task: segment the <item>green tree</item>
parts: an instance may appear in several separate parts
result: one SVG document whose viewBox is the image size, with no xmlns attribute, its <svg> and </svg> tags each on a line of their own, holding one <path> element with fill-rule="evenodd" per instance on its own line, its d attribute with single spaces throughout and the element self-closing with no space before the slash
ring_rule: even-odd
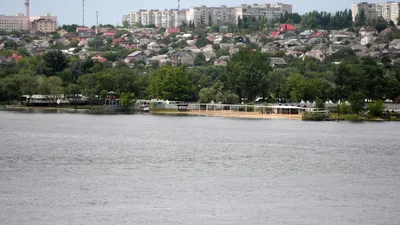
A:
<svg viewBox="0 0 400 225">
<path fill-rule="evenodd" d="M 317 97 L 315 101 L 315 107 L 319 109 L 325 109 L 325 104 L 323 100 Z"/>
<path fill-rule="evenodd" d="M 64 89 L 62 85 L 62 81 L 60 77 L 56 76 L 52 76 L 48 77 L 42 77 L 39 81 L 38 92 L 39 90 L 40 94 L 48 96 L 50 100 L 50 104 L 54 104 L 59 97 L 63 94 L 64 94 Z"/>
<path fill-rule="evenodd" d="M 136 98 L 134 93 L 121 93 L 120 96 L 121 105 L 123 106 L 126 111 L 128 108 L 133 106 L 136 101 Z"/>
<path fill-rule="evenodd" d="M 44 71 L 47 76 L 55 75 L 55 73 L 63 71 L 68 65 L 68 60 L 66 55 L 62 52 L 58 50 L 56 51 L 50 51 L 44 54 L 43 56 L 45 71 Z"/>
<path fill-rule="evenodd" d="M 169 66 L 165 66 L 157 69 L 154 73 L 153 77 L 150 82 L 149 89 L 149 93 L 151 97 L 155 98 L 168 100 L 175 101 L 182 101 L 191 100 L 194 95 L 195 88 L 193 84 L 189 79 L 183 68 L 174 68 Z"/>
<path fill-rule="evenodd" d="M 287 87 L 291 97 L 291 100 L 294 101 L 298 102 L 304 99 L 306 91 L 307 85 L 307 80 L 303 75 L 299 74 L 291 74 L 287 79 Z"/>
<path fill-rule="evenodd" d="M 3 91 L 7 93 L 8 99 L 9 100 L 17 100 L 21 101 L 22 97 L 22 95 L 26 95 L 31 96 L 37 91 L 38 85 L 38 81 L 36 76 L 28 74 L 15 74 L 17 75 L 12 75 L 1 80 Z"/>
<path fill-rule="evenodd" d="M 103 55 L 103 57 L 112 62 L 114 62 L 118 60 L 118 58 L 116 54 L 112 52 L 105 52 Z"/>
<path fill-rule="evenodd" d="M 75 104 L 76 106 L 77 100 L 77 99 L 81 93 L 81 89 L 79 85 L 75 84 L 69 84 L 66 89 L 67 95 L 68 93 L 69 98 L 72 98 L 74 106 Z"/>
<path fill-rule="evenodd" d="M 267 75 L 272 69 L 268 61 L 268 55 L 258 52 L 254 52 L 249 49 L 241 49 L 239 53 L 233 55 L 232 59 L 228 62 L 227 69 L 227 87 L 236 94 L 241 98 L 239 99 L 245 98 L 249 101 L 253 101 L 257 97 L 266 97 L 268 94 L 268 79 Z"/>
<path fill-rule="evenodd" d="M 352 92 L 349 97 L 349 103 L 351 104 L 351 108 L 353 113 L 359 113 L 363 108 L 365 104 L 365 98 L 366 98 L 363 92 L 359 91 L 355 92 Z"/>
<path fill-rule="evenodd" d="M 122 22 L 123 27 L 125 28 L 129 28 L 129 22 L 126 20 Z"/>
</svg>

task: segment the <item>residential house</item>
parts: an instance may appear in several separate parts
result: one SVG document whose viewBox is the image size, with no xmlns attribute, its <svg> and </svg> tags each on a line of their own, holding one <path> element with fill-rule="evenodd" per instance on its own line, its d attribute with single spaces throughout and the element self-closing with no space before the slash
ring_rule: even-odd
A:
<svg viewBox="0 0 400 225">
<path fill-rule="evenodd" d="M 307 53 L 303 56 L 305 57 L 309 57 L 314 58 L 320 61 L 323 61 L 326 57 L 323 51 L 318 49 L 313 49 L 313 50 L 306 52 Z"/>
<path fill-rule="evenodd" d="M 284 32 L 278 31 L 274 31 L 270 33 L 269 36 L 270 38 L 279 39 L 283 39 L 283 35 L 281 34 Z"/>
<path fill-rule="evenodd" d="M 213 51 L 206 51 L 208 52 L 203 52 L 204 56 L 205 56 L 205 60 L 208 62 L 212 59 L 216 57 L 216 53 Z"/>
<path fill-rule="evenodd" d="M 0 56 L 0 65 L 2 63 L 6 63 L 7 62 L 7 58 L 4 56 Z"/>
<path fill-rule="evenodd" d="M 371 27 L 366 27 L 368 28 L 361 28 L 359 32 L 359 34 L 363 37 L 367 36 L 368 35 L 372 35 L 370 36 L 376 35 L 378 34 L 377 30 L 375 28 Z"/>
<path fill-rule="evenodd" d="M 91 58 L 94 62 L 98 62 L 103 63 L 107 61 L 107 59 L 99 55 L 97 55 Z"/>
<path fill-rule="evenodd" d="M 63 29 L 60 29 L 57 33 L 62 37 L 63 37 L 69 33 L 65 30 Z"/>
<path fill-rule="evenodd" d="M 234 47 L 234 44 L 226 43 L 221 43 L 220 46 L 221 49 L 230 49 Z"/>
<path fill-rule="evenodd" d="M 295 47 L 292 47 L 286 50 L 285 53 L 286 56 L 292 56 L 294 58 L 299 58 L 304 55 L 303 51 L 297 50 L 299 49 L 295 48 L 297 46 L 293 46 Z"/>
<path fill-rule="evenodd" d="M 151 56 L 152 52 L 149 50 L 145 50 L 143 51 L 146 56 L 149 57 Z"/>
<path fill-rule="evenodd" d="M 232 55 L 233 55 L 239 52 L 241 50 L 239 48 L 235 47 L 229 49 L 229 54 Z"/>
<path fill-rule="evenodd" d="M 215 40 L 214 39 L 214 44 L 220 44 L 222 42 L 223 38 L 223 36 L 217 36 Z"/>
<path fill-rule="evenodd" d="M 282 58 L 278 57 L 272 57 L 270 58 L 269 59 L 269 60 L 271 67 L 283 67 L 287 65 L 286 61 Z"/>
<path fill-rule="evenodd" d="M 191 40 L 187 40 L 186 43 L 190 46 L 194 46 L 196 44 L 197 40 L 195 39 Z"/>
<path fill-rule="evenodd" d="M 166 65 L 166 64 L 171 62 L 171 61 L 168 57 L 167 55 L 157 55 L 159 56 L 155 56 L 151 58 L 149 58 L 147 59 L 147 63 L 151 65 L 156 65 L 161 66 Z"/>
<path fill-rule="evenodd" d="M 151 40 L 147 38 L 142 38 L 139 40 L 139 44 L 140 46 L 147 45 L 151 42 Z"/>
<path fill-rule="evenodd" d="M 261 52 L 266 52 L 273 53 L 279 51 L 279 46 L 278 46 L 274 44 L 268 44 L 266 45 L 261 47 Z"/>
<path fill-rule="evenodd" d="M 349 47 L 345 45 L 331 45 L 329 46 L 328 55 L 330 55 L 336 53 L 341 50 Z"/>
<path fill-rule="evenodd" d="M 210 44 L 207 45 L 200 49 L 204 52 L 214 52 L 213 46 Z"/>
<path fill-rule="evenodd" d="M 112 32 L 107 32 L 103 33 L 103 35 L 104 37 L 114 39 L 116 35 L 116 33 Z"/>
<path fill-rule="evenodd" d="M 50 46 L 50 44 L 48 40 L 33 40 L 33 45 L 35 45 L 39 47 L 45 48 L 49 48 Z"/>
<path fill-rule="evenodd" d="M 327 36 L 327 32 L 323 30 L 319 31 L 317 31 L 312 33 L 309 37 L 310 38 L 326 38 Z"/>
<path fill-rule="evenodd" d="M 87 27 L 77 27 L 76 29 L 76 33 L 83 32 L 95 32 L 93 30 Z"/>
<path fill-rule="evenodd" d="M 219 66 L 227 66 L 228 61 L 230 60 L 230 56 L 222 56 L 220 57 L 214 61 L 214 65 Z"/>
<path fill-rule="evenodd" d="M 64 45 L 69 45 L 72 43 L 66 38 L 61 38 L 59 39 L 55 42 L 63 44 Z"/>
<path fill-rule="evenodd" d="M 155 42 L 152 42 L 147 45 L 147 49 L 151 51 L 156 51 L 160 50 L 160 45 Z"/>
<path fill-rule="evenodd" d="M 165 34 L 168 35 L 176 35 L 181 33 L 180 28 L 166 28 L 166 30 Z"/>
<path fill-rule="evenodd" d="M 7 58 L 7 61 L 13 61 L 17 62 L 22 59 L 22 56 L 14 53 L 15 54 L 13 54 Z"/>
<path fill-rule="evenodd" d="M 182 38 L 187 39 L 192 37 L 192 35 L 190 34 L 184 34 L 183 33 Z"/>
<path fill-rule="evenodd" d="M 355 52 L 357 56 L 362 57 L 367 55 L 367 47 L 364 45 L 351 45 L 351 49 Z"/>
<path fill-rule="evenodd" d="M 302 32 L 297 36 L 301 39 L 308 39 L 314 31 L 312 30 L 306 30 Z"/>
<path fill-rule="evenodd" d="M 360 42 L 361 45 L 366 45 L 371 44 L 375 42 L 376 38 L 371 36 L 366 36 L 362 38 Z"/>
<path fill-rule="evenodd" d="M 281 24 L 280 27 L 280 31 L 287 33 L 295 33 L 296 29 L 296 27 L 294 25 L 290 24 Z"/>
<path fill-rule="evenodd" d="M 188 46 L 190 47 L 185 47 L 184 50 L 188 50 L 195 54 L 198 54 L 202 52 L 201 49 L 200 49 L 195 46 Z"/>
<path fill-rule="evenodd" d="M 147 56 L 143 53 L 145 52 L 140 51 L 136 51 L 132 53 L 127 56 L 124 61 L 127 63 L 129 63 L 133 61 L 145 61 L 147 60 Z"/>
<path fill-rule="evenodd" d="M 94 31 L 92 30 L 85 30 L 87 31 L 82 31 L 78 32 L 78 41 L 86 40 L 86 39 L 90 38 L 94 38 L 96 35 Z"/>
<path fill-rule="evenodd" d="M 400 39 L 395 39 L 389 43 L 389 48 L 392 49 L 400 49 Z"/>
<path fill-rule="evenodd" d="M 170 57 L 172 65 L 177 66 L 184 65 L 189 66 L 193 66 L 194 64 L 194 56 L 190 53 L 186 51 L 179 51 L 172 53 L 171 58 Z"/>
</svg>

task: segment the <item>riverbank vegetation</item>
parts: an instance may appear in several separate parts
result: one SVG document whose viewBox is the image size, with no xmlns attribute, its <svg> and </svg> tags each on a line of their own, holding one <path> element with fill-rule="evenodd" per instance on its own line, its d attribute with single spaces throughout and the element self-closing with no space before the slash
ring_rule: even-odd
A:
<svg viewBox="0 0 400 225">
<path fill-rule="evenodd" d="M 350 113 L 357 114 L 365 110 L 365 99 L 375 102 L 387 99 L 397 102 L 400 94 L 400 61 L 393 60 L 383 57 L 379 58 L 365 57 L 360 58 L 350 49 L 341 50 L 323 61 L 309 58 L 302 60 L 285 56 L 288 63 L 285 67 L 271 67 L 269 61 L 271 57 L 282 56 L 281 53 L 272 54 L 259 52 L 249 48 L 242 48 L 239 53 L 234 54 L 226 67 L 206 65 L 191 67 L 173 67 L 168 65 L 161 67 L 147 66 L 139 61 L 132 69 L 122 62 L 116 64 L 95 62 L 90 59 L 86 60 L 81 60 L 75 57 L 68 57 L 59 51 L 49 52 L 40 56 L 24 57 L 18 62 L 8 62 L 0 65 L 0 102 L 20 101 L 22 95 L 44 94 L 56 98 L 62 94 L 83 94 L 90 99 L 90 104 L 101 104 L 107 92 L 113 91 L 119 94 L 134 94 L 136 99 L 146 99 L 153 98 L 184 101 L 194 101 L 203 103 L 216 102 L 233 104 L 243 102 L 250 103 L 258 99 L 273 103 L 278 102 L 300 102 L 301 100 L 313 102 L 319 99 L 323 102 L 330 100 L 334 102 L 339 100 L 343 102 L 347 100 L 351 105 L 340 105 L 340 110 L 344 113 Z M 375 105 L 370 104 L 372 113 Z"/>
</svg>

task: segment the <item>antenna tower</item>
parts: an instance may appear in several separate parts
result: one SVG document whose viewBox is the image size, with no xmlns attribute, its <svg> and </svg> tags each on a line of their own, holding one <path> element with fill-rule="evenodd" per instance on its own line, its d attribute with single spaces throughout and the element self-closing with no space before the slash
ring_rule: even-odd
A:
<svg viewBox="0 0 400 225">
<path fill-rule="evenodd" d="M 99 18 L 98 11 L 96 11 L 97 27 L 99 26 Z"/>
<path fill-rule="evenodd" d="M 85 6 L 84 1 L 86 0 L 82 0 L 82 26 L 85 26 L 85 9 L 84 8 Z"/>
<path fill-rule="evenodd" d="M 180 10 L 180 0 L 178 0 L 178 10 Z"/>
</svg>

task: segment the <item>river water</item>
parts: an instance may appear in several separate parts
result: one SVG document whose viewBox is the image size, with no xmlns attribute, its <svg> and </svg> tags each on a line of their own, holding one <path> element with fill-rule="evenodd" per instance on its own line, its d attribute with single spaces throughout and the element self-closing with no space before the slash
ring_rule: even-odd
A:
<svg viewBox="0 0 400 225">
<path fill-rule="evenodd" d="M 165 225 L 216 224 L 342 224 L 400 224 L 400 123 L 391 122 L 361 123 L 335 122 L 309 122 L 286 120 L 254 120 L 202 117 L 176 117 L 141 115 L 100 116 L 76 114 L 33 114 L 0 112 L 0 224 L 8 225 L 43 224 L 60 225 L 161 224 Z"/>
</svg>

